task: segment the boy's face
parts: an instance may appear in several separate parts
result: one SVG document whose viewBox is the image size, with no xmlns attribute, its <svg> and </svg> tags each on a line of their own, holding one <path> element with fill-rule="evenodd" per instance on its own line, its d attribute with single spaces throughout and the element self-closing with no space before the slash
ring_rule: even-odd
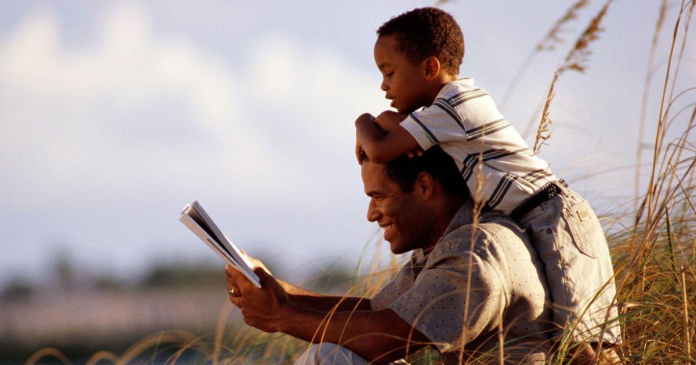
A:
<svg viewBox="0 0 696 365">
<path fill-rule="evenodd" d="M 392 100 L 391 106 L 401 113 L 410 113 L 421 107 L 428 105 L 429 101 L 427 97 L 426 72 L 424 64 L 414 64 L 401 52 L 397 49 L 398 41 L 396 35 L 388 35 L 386 36 L 380 36 L 377 40 L 374 49 L 374 55 L 376 63 L 383 76 L 381 89 L 386 92 L 385 98 Z"/>
</svg>

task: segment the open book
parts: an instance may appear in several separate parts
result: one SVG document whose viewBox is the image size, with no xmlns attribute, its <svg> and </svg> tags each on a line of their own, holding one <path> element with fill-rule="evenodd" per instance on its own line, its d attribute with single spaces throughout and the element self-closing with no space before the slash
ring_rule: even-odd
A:
<svg viewBox="0 0 696 365">
<path fill-rule="evenodd" d="M 250 280 L 256 287 L 262 288 L 258 277 L 253 271 L 254 266 L 244 254 L 223 234 L 198 202 L 195 201 L 185 207 L 181 214 L 180 221 L 210 247 L 214 251 L 228 263 Z"/>
</svg>

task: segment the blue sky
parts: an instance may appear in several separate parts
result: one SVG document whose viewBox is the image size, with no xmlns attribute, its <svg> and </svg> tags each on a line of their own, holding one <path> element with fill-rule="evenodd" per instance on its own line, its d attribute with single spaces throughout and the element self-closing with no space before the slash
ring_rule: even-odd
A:
<svg viewBox="0 0 696 365">
<path fill-rule="evenodd" d="M 190 200 L 199 199 L 231 239 L 251 253 L 273 258 L 293 269 L 318 258 L 357 257 L 376 227 L 365 220 L 367 202 L 353 155 L 355 117 L 364 112 L 376 113 L 388 108 L 372 56 L 376 28 L 392 16 L 430 3 L 416 1 L 280 2 L 205 1 L 91 2 L 5 1 L 0 5 L 0 178 L 4 198 L 0 218 L 0 283 L 18 275 L 38 278 L 49 272 L 57 254 L 68 253 L 81 270 L 130 276 L 159 259 L 219 260 L 178 221 L 179 212 Z M 540 155 L 601 211 L 627 211 L 632 206 L 639 114 L 649 49 L 659 4 L 651 0 L 616 1 L 609 10 L 600 39 L 593 46 L 586 74 L 568 73 L 559 82 L 551 116 L 556 128 Z M 452 1 L 442 7 L 454 15 L 464 31 L 467 49 L 461 75 L 472 77 L 498 101 L 530 51 L 572 2 L 547 0 L 528 2 L 496 1 Z M 538 55 L 502 111 L 519 131 L 525 130 L 565 53 L 603 3 L 593 2 L 563 32 L 567 44 Z M 672 7 L 657 55 L 645 138 L 648 144 L 653 137 L 675 12 Z M 686 56 L 677 91 L 696 85 L 695 58 Z M 685 54 L 696 54 L 690 41 Z"/>
</svg>

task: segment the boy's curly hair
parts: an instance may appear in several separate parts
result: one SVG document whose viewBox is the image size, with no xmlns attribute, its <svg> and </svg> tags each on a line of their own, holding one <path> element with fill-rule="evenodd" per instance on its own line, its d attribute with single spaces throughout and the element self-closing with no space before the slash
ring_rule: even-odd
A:
<svg viewBox="0 0 696 365">
<path fill-rule="evenodd" d="M 409 60 L 415 64 L 421 62 L 429 57 L 434 56 L 438 59 L 443 69 L 453 75 L 457 75 L 464 56 L 464 39 L 460 27 L 450 14 L 439 9 L 431 7 L 426 7 L 413 10 L 392 18 L 381 26 L 377 31 L 378 36 L 396 35 L 399 44 L 398 50 L 404 53 Z"/>
</svg>

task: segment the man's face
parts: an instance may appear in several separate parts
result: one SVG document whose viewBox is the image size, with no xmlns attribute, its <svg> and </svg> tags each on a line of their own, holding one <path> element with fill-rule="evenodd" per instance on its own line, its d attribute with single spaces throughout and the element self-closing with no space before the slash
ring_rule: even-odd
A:
<svg viewBox="0 0 696 365">
<path fill-rule="evenodd" d="M 401 254 L 424 246 L 429 241 L 428 230 L 427 210 L 423 209 L 422 204 L 416 197 L 414 192 L 408 193 L 402 192 L 398 185 L 387 176 L 383 165 L 364 161 L 361 168 L 362 177 L 366 194 L 370 197 L 370 201 L 367 214 L 367 219 L 372 222 L 377 222 L 384 230 L 384 239 L 390 243 L 391 251 L 395 254 Z"/>
<path fill-rule="evenodd" d="M 423 106 L 427 105 L 428 101 L 426 95 L 425 72 L 424 68 L 419 65 L 413 64 L 402 52 L 397 49 L 398 42 L 396 35 L 389 35 L 385 36 L 380 36 L 375 43 L 374 52 L 375 61 L 383 77 L 381 89 L 386 92 L 385 98 L 392 100 L 391 107 L 395 108 L 398 112 L 408 114 Z"/>
</svg>

